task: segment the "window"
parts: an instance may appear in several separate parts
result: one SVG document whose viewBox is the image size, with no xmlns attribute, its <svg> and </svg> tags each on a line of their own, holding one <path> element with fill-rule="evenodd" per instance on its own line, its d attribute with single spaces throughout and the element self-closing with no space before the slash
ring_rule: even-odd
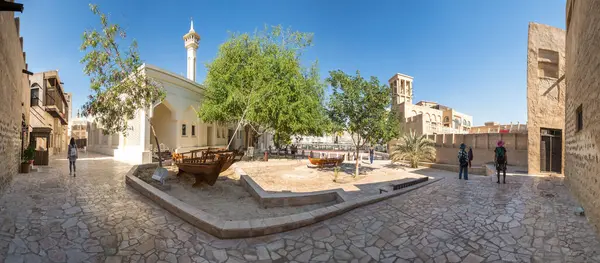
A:
<svg viewBox="0 0 600 263">
<path fill-rule="evenodd" d="M 182 124 L 182 131 L 181 132 L 182 136 L 187 136 L 186 131 L 186 124 Z"/>
<path fill-rule="evenodd" d="M 583 118 L 582 105 L 580 105 L 576 110 L 576 130 L 577 132 L 582 130 L 583 128 Z"/>
<path fill-rule="evenodd" d="M 217 128 L 216 131 L 217 129 L 217 138 L 220 138 L 220 129 Z"/>
<path fill-rule="evenodd" d="M 39 106 L 39 88 L 32 88 L 30 92 L 31 92 L 30 106 Z"/>
<path fill-rule="evenodd" d="M 467 125 L 467 121 L 465 120 L 463 120 L 463 125 L 466 126 Z"/>
<path fill-rule="evenodd" d="M 559 53 L 555 51 L 551 50 L 542 49 L 538 49 L 538 71 L 539 77 L 551 78 L 555 79 L 559 77 Z"/>
<path fill-rule="evenodd" d="M 191 135 L 194 136 L 196 136 L 196 126 L 194 125 L 192 125 Z"/>
<path fill-rule="evenodd" d="M 449 117 L 447 116 L 445 117 L 444 118 L 444 122 L 447 122 L 445 123 L 449 122 Z"/>
</svg>

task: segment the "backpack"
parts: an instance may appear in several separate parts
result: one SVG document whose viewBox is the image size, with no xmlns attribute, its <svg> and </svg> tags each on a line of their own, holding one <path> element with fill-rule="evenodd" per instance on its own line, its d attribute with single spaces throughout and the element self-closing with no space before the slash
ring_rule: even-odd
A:
<svg viewBox="0 0 600 263">
<path fill-rule="evenodd" d="M 69 157 L 76 157 L 77 155 L 77 151 L 76 147 L 70 146 L 69 149 Z"/>
<path fill-rule="evenodd" d="M 505 153 L 506 151 L 504 147 L 496 147 L 496 151 L 495 149 L 496 155 L 496 159 L 498 163 L 504 163 L 505 161 Z"/>
<path fill-rule="evenodd" d="M 468 164 L 468 155 L 466 154 L 462 155 L 461 156 L 459 159 L 459 162 L 461 166 L 467 166 Z"/>
</svg>

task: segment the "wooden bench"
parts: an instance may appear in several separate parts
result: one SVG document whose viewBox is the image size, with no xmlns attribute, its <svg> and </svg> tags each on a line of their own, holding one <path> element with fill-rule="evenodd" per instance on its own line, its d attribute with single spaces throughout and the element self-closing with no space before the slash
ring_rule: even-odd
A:
<svg viewBox="0 0 600 263">
<path fill-rule="evenodd" d="M 409 180 L 411 181 L 395 184 L 390 184 L 390 186 L 392 190 L 393 191 L 397 190 L 411 186 L 424 182 L 428 181 L 429 177 L 424 177 L 414 180 Z M 384 192 L 388 193 L 388 190 L 381 188 L 380 189 L 380 194 Z"/>
</svg>

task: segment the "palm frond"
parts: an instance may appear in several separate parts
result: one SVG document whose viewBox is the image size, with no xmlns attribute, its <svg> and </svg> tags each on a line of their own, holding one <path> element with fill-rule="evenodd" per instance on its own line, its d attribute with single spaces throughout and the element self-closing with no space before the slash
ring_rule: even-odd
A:
<svg viewBox="0 0 600 263">
<path fill-rule="evenodd" d="M 413 168 L 418 167 L 418 163 L 424 161 L 431 161 L 435 159 L 436 151 L 435 146 L 435 142 L 430 139 L 425 135 L 417 135 L 414 131 L 406 134 L 399 140 L 398 144 L 394 146 L 392 152 L 390 156 L 391 161 L 394 162 L 408 161 Z"/>
</svg>

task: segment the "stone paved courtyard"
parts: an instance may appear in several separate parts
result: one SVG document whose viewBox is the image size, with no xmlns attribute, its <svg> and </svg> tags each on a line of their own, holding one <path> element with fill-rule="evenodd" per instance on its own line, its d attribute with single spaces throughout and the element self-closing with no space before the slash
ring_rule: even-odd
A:
<svg viewBox="0 0 600 263">
<path fill-rule="evenodd" d="M 0 199 L 0 262 L 244 262 L 248 261 L 277 262 L 494 262 L 512 261 L 533 262 L 600 262 L 600 244 L 593 230 L 584 218 L 574 215 L 573 210 L 576 205 L 559 178 L 546 179 L 542 177 L 510 176 L 506 185 L 498 185 L 488 177 L 472 176 L 470 181 L 460 181 L 451 173 L 432 170 L 422 170 L 423 174 L 447 177 L 441 181 L 395 198 L 358 209 L 312 226 L 284 233 L 257 238 L 234 240 L 219 240 L 195 228 L 161 208 L 125 185 L 124 175 L 131 166 L 116 162 L 109 158 L 91 154 L 81 154 L 77 163 L 79 172 L 76 178 L 68 177 L 67 160 L 51 160 L 52 167 L 44 168 L 38 173 L 16 175 L 11 186 L 6 189 Z"/>
</svg>

